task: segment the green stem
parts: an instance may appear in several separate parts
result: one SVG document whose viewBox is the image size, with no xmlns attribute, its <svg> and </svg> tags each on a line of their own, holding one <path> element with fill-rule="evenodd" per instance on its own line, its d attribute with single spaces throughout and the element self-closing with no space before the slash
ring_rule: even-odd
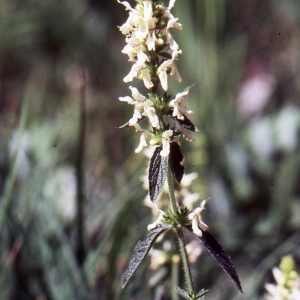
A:
<svg viewBox="0 0 300 300">
<path fill-rule="evenodd" d="M 194 288 L 189 264 L 186 249 L 185 241 L 182 228 L 181 226 L 176 226 L 176 233 L 178 238 L 180 253 L 182 261 L 185 278 L 188 289 L 189 294 L 194 295 Z M 170 199 L 173 212 L 174 214 L 177 210 L 177 206 L 175 198 L 174 191 L 172 176 L 170 170 L 169 166 L 167 176 L 168 180 L 169 192 Z"/>
<path fill-rule="evenodd" d="M 168 180 L 169 194 L 170 199 L 173 212 L 174 214 L 177 210 L 177 206 L 175 198 L 174 191 L 173 182 L 171 172 L 169 167 L 168 165 L 167 180 Z"/>
<path fill-rule="evenodd" d="M 190 266 L 188 261 L 188 257 L 187 255 L 185 241 L 183 233 L 182 227 L 177 226 L 176 229 L 180 250 L 181 257 L 182 261 L 185 278 L 188 289 L 188 291 L 190 295 L 194 295 L 194 287 L 191 274 Z"/>
<path fill-rule="evenodd" d="M 172 267 L 171 272 L 172 282 L 172 286 L 178 286 L 179 284 L 179 267 L 180 259 L 179 255 L 174 255 L 172 259 Z M 172 289 L 172 293 L 171 294 L 172 300 L 179 300 L 179 295 L 175 289 Z"/>
</svg>

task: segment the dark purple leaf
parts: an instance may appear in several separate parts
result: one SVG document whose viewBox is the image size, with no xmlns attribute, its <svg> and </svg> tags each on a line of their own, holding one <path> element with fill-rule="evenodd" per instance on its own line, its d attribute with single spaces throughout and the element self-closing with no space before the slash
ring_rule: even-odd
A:
<svg viewBox="0 0 300 300">
<path fill-rule="evenodd" d="M 188 130 L 195 132 L 199 132 L 199 131 L 195 126 L 190 120 L 187 116 L 183 115 L 184 116 L 184 120 L 177 119 L 177 118 L 172 116 L 173 112 L 173 110 L 169 110 L 168 113 L 169 116 L 181 126 L 187 129 Z"/>
<path fill-rule="evenodd" d="M 166 52 L 160 52 L 157 54 L 168 59 L 171 59 L 172 58 L 171 54 L 170 54 Z"/>
<path fill-rule="evenodd" d="M 124 289 L 135 272 L 148 253 L 150 249 L 155 241 L 159 236 L 161 234 L 171 226 L 167 224 L 162 224 L 157 227 L 149 232 L 146 237 L 145 240 L 141 241 L 138 242 L 133 251 L 133 254 L 129 262 L 128 268 L 126 270 L 123 274 L 121 280 L 122 284 L 122 288 Z"/>
<path fill-rule="evenodd" d="M 157 147 L 155 150 L 150 162 L 149 175 L 149 192 L 151 201 L 154 202 L 158 196 L 162 189 L 164 184 L 167 173 L 168 165 L 168 157 L 161 157 L 160 153 L 162 149 L 161 147 Z"/>
<path fill-rule="evenodd" d="M 173 142 L 169 144 L 171 145 L 170 146 L 169 163 L 170 169 L 173 175 L 179 184 L 181 182 L 184 172 L 184 166 L 180 163 L 182 163 L 184 157 L 181 151 L 181 149 L 178 143 L 174 142 Z"/>
<path fill-rule="evenodd" d="M 224 250 L 222 247 L 213 236 L 212 234 L 211 234 L 207 231 L 202 231 L 202 237 L 198 237 L 199 236 L 195 235 L 200 240 L 204 246 L 210 253 L 220 266 L 228 275 L 240 291 L 242 293 L 243 293 L 239 278 L 237 274 L 236 270 L 230 257 Z M 186 228 L 193 232 L 191 226 L 186 226 Z"/>
</svg>

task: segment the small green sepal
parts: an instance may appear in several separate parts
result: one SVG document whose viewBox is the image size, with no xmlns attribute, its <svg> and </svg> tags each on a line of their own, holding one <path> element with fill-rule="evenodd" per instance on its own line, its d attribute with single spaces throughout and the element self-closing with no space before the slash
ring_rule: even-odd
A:
<svg viewBox="0 0 300 300">
<path fill-rule="evenodd" d="M 204 299 L 204 295 L 210 290 L 201 289 L 195 297 L 194 299 L 201 299 L 199 300 Z"/>
<path fill-rule="evenodd" d="M 186 290 L 179 288 L 181 287 L 175 286 L 175 289 L 178 294 L 188 300 L 192 300 L 193 298 L 192 299 L 190 295 Z"/>
<path fill-rule="evenodd" d="M 186 290 L 179 288 L 181 287 L 176 286 L 175 289 L 178 294 L 184 298 L 188 300 L 195 300 L 197 299 L 204 300 L 204 296 L 208 291 L 209 290 L 202 289 L 199 291 L 197 295 L 192 294 L 194 295 L 189 294 Z"/>
<path fill-rule="evenodd" d="M 175 226 L 177 225 L 181 225 L 183 226 L 188 223 L 189 223 L 188 216 L 190 212 L 190 210 L 188 210 L 188 208 L 183 205 L 182 204 L 175 212 L 175 213 L 170 209 L 166 210 L 163 217 L 162 222 L 165 223 Z"/>
</svg>

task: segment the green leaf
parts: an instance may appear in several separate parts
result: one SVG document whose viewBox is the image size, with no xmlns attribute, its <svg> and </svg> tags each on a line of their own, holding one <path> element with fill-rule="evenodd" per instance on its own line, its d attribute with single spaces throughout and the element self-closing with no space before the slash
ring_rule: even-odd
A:
<svg viewBox="0 0 300 300">
<path fill-rule="evenodd" d="M 157 198 L 163 187 L 167 173 L 168 165 L 168 157 L 162 157 L 160 154 L 162 147 L 157 147 L 155 150 L 150 162 L 149 175 L 148 180 L 149 178 L 149 192 L 151 201 L 154 202 Z"/>
<path fill-rule="evenodd" d="M 201 300 L 205 298 L 204 296 L 208 291 L 209 290 L 201 289 L 195 297 L 195 299 L 201 299 Z"/>
<path fill-rule="evenodd" d="M 179 288 L 181 287 L 175 286 L 175 289 L 178 294 L 188 300 L 192 300 L 192 299 L 189 294 L 186 290 Z"/>
<path fill-rule="evenodd" d="M 133 251 L 133 254 L 129 262 L 129 264 L 125 272 L 123 273 L 121 281 L 122 283 L 122 288 L 124 289 L 135 272 L 148 253 L 150 249 L 155 241 L 159 236 L 161 234 L 171 226 L 167 224 L 162 224 L 149 232 L 146 237 L 145 240 L 141 241 L 138 242 Z"/>
<path fill-rule="evenodd" d="M 184 174 L 184 166 L 180 163 L 182 163 L 184 157 L 181 151 L 181 149 L 178 143 L 175 142 L 171 142 L 173 143 L 170 143 L 170 148 L 169 161 L 170 169 L 177 182 L 180 183 Z"/>
</svg>

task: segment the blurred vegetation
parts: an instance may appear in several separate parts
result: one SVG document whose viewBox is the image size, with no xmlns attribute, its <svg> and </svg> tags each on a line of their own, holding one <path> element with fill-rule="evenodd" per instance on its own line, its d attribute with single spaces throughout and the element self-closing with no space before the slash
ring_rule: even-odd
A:
<svg viewBox="0 0 300 300">
<path fill-rule="evenodd" d="M 149 287 L 147 283 L 155 274 L 147 269 L 149 261 L 144 263 L 131 284 L 125 291 L 121 291 L 120 278 L 136 242 L 145 236 L 147 226 L 152 220 L 151 210 L 142 203 L 146 194 L 139 180 L 148 163 L 143 156 L 134 154 L 140 136 L 132 129 L 120 130 L 116 128 L 128 121 L 133 109 L 119 102 L 117 97 L 129 94 L 128 86 L 121 81 L 131 68 L 126 56 L 120 53 L 124 45 L 124 38 L 116 28 L 128 19 L 124 8 L 115 1 L 91 0 L 23 0 L 0 0 L 0 272 L 0 300 L 55 299 L 171 299 L 170 282 L 170 268 L 160 276 L 161 280 Z M 183 25 L 183 32 L 172 32 L 183 51 L 177 64 L 183 80 L 182 85 L 172 81 L 171 89 L 175 95 L 189 85 L 196 83 L 186 100 L 189 107 L 194 110 L 193 121 L 201 131 L 193 144 L 182 142 L 186 159 L 187 172 L 196 171 L 200 175 L 191 188 L 203 198 L 211 197 L 203 217 L 212 232 L 231 256 L 239 273 L 245 296 L 237 296 L 234 286 L 205 250 L 193 268 L 196 288 L 210 288 L 207 299 L 263 299 L 265 282 L 272 280 L 271 269 L 284 255 L 292 254 L 299 269 L 300 217 L 300 154 L 299 149 L 300 101 L 300 2 L 295 0 L 280 1 L 276 0 L 177 0 L 173 13 Z"/>
</svg>

